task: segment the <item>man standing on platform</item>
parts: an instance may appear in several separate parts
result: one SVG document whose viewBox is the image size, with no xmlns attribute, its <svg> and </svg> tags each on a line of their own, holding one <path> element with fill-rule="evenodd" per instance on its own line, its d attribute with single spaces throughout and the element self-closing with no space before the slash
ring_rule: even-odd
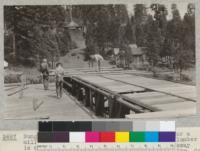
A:
<svg viewBox="0 0 200 151">
<path fill-rule="evenodd" d="M 97 62 L 97 66 L 99 73 L 101 70 L 101 62 L 105 60 L 104 59 L 100 54 L 95 54 L 95 57 Z"/>
<path fill-rule="evenodd" d="M 57 63 L 56 66 L 55 72 L 56 80 L 56 89 L 57 97 L 60 98 L 62 97 L 63 89 L 63 82 L 64 70 L 61 63 Z"/>
<path fill-rule="evenodd" d="M 42 79 L 45 91 L 46 90 L 48 90 L 49 84 L 49 69 L 47 59 L 46 58 L 44 59 L 43 60 L 40 66 L 40 71 L 42 75 Z"/>
<path fill-rule="evenodd" d="M 93 63 L 94 61 L 97 62 L 97 69 L 100 73 L 101 69 L 101 62 L 105 60 L 104 59 L 100 54 L 93 54 L 95 55 L 90 55 L 89 62 L 89 68 L 91 63 L 93 67 Z"/>
</svg>

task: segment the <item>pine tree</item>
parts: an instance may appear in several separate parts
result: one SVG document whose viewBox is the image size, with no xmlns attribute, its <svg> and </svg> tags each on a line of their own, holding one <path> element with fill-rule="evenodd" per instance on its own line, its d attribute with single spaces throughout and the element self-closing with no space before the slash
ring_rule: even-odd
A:
<svg viewBox="0 0 200 151">
<path fill-rule="evenodd" d="M 192 62 L 194 63 L 195 61 L 195 19 L 194 8 L 194 4 L 188 4 L 188 10 L 185 14 L 183 21 L 183 40 L 184 48 L 190 52 Z"/>
<path fill-rule="evenodd" d="M 136 4 L 134 7 L 134 15 L 135 13 L 134 17 L 135 29 L 136 42 L 137 46 L 142 47 L 144 47 L 146 42 L 145 38 L 146 36 L 146 32 L 145 27 L 146 21 L 148 17 L 147 15 L 146 6 L 143 4 Z"/>
<path fill-rule="evenodd" d="M 154 17 L 153 15 L 154 20 L 158 23 L 158 27 L 161 32 L 161 36 L 160 47 L 161 47 L 160 54 L 161 57 L 165 57 L 168 56 L 167 42 L 166 38 L 167 26 L 167 17 L 166 17 L 168 13 L 166 8 L 165 5 L 161 4 L 153 4 L 149 7 L 154 11 Z"/>
<path fill-rule="evenodd" d="M 146 40 L 147 38 L 147 45 L 146 43 L 147 49 L 147 50 L 146 54 L 150 64 L 153 67 L 155 67 L 160 59 L 161 40 L 161 33 L 160 31 L 158 22 L 154 21 L 152 17 L 153 16 L 149 16 L 148 23 L 148 30 Z"/>
<path fill-rule="evenodd" d="M 69 49 L 70 42 L 70 36 L 67 40 L 64 31 L 59 33 L 57 29 L 63 29 L 63 25 L 65 17 L 65 11 L 63 7 L 59 6 L 4 6 L 5 17 L 4 17 L 7 30 L 10 31 L 5 37 L 5 55 L 7 60 L 10 64 L 14 64 L 19 63 L 25 65 L 35 65 L 36 62 L 38 62 L 37 58 L 47 57 L 52 60 L 52 58 L 58 58 L 63 51 Z M 17 62 L 13 62 L 12 56 L 14 51 Z M 14 34 L 15 40 L 11 40 L 12 35 Z M 15 50 L 13 47 L 13 43 L 15 43 Z M 68 41 L 68 43 L 65 43 L 64 39 Z M 12 41 L 11 43 L 8 41 Z"/>
<path fill-rule="evenodd" d="M 171 21 L 169 21 L 167 31 L 168 41 L 169 43 L 170 53 L 173 59 L 173 63 L 174 71 L 175 71 L 179 72 L 180 78 L 181 80 L 182 75 L 182 71 L 190 67 L 193 54 L 191 50 L 188 49 L 188 36 L 186 39 L 186 34 L 191 35 L 186 31 L 188 31 L 187 28 L 188 28 L 186 22 L 187 19 L 186 15 L 184 21 L 182 21 L 178 10 L 175 4 L 174 4 L 172 8 L 173 8 L 172 11 L 173 17 Z M 194 38 L 192 41 L 194 42 Z M 194 31 L 194 26 L 193 29 Z M 192 32 L 192 29 L 191 30 Z"/>
<path fill-rule="evenodd" d="M 87 16 L 88 17 L 84 17 L 84 23 L 86 26 L 87 31 L 86 32 L 86 47 L 87 45 L 86 53 L 100 53 L 105 56 L 105 50 L 108 46 L 115 47 L 121 47 L 121 43 L 123 43 L 122 32 L 124 33 L 125 31 L 123 28 L 126 24 L 128 21 L 128 15 L 127 10 L 125 5 L 96 5 L 94 6 L 85 6 L 80 10 L 83 12 L 83 16 Z"/>
</svg>

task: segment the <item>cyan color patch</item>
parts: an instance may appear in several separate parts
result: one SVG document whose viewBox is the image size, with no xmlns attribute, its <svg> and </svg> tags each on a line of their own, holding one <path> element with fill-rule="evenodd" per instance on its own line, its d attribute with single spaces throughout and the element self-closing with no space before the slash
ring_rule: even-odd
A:
<svg viewBox="0 0 200 151">
<path fill-rule="evenodd" d="M 157 132 L 145 132 L 145 142 L 159 142 L 159 133 Z"/>
</svg>

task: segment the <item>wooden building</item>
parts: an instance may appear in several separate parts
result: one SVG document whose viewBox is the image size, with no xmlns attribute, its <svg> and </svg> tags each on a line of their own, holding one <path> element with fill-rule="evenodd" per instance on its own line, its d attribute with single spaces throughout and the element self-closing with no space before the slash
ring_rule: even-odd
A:
<svg viewBox="0 0 200 151">
<path fill-rule="evenodd" d="M 138 66 L 143 65 L 146 61 L 145 48 L 143 47 L 137 47 L 137 45 L 135 44 L 130 44 L 129 46 L 132 56 L 132 63 L 134 66 Z"/>
</svg>

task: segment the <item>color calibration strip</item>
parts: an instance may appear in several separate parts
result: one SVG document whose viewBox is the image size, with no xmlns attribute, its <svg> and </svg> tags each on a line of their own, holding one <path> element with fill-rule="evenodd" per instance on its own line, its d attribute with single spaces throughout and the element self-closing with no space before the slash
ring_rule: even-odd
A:
<svg viewBox="0 0 200 151">
<path fill-rule="evenodd" d="M 38 142 L 41 143 L 87 143 L 110 142 L 122 143 L 133 142 L 153 142 L 176 142 L 175 121 L 154 121 L 138 122 L 134 122 L 122 121 L 124 122 L 112 121 L 107 122 L 103 121 L 91 121 L 93 122 L 86 121 L 66 122 L 62 122 L 57 121 L 53 122 L 39 122 Z"/>
</svg>

